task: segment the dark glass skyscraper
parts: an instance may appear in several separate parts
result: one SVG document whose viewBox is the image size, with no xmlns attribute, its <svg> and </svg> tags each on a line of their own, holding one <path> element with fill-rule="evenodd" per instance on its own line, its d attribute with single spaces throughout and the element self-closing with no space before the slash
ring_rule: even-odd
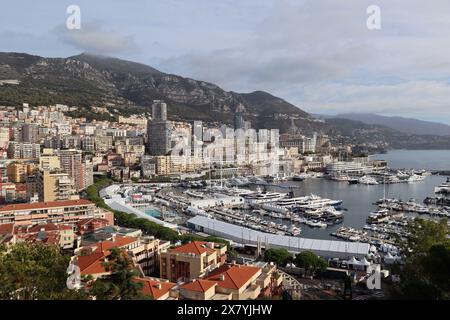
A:
<svg viewBox="0 0 450 320">
<path fill-rule="evenodd" d="M 154 100 L 152 107 L 152 120 L 148 121 L 148 127 L 147 131 L 148 135 L 148 147 L 150 155 L 166 155 L 170 151 L 171 125 L 169 121 L 167 121 L 167 104 L 160 100 Z"/>
<path fill-rule="evenodd" d="M 234 119 L 234 128 L 235 130 L 240 129 L 245 129 L 245 121 L 243 115 L 243 107 L 241 104 L 236 108 L 235 112 Z"/>
</svg>

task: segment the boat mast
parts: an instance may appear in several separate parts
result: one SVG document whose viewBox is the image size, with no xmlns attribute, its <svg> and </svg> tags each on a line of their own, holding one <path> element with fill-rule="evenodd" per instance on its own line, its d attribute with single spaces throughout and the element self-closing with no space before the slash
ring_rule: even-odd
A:
<svg viewBox="0 0 450 320">
<path fill-rule="evenodd" d="M 221 184 L 221 188 L 223 188 L 223 158 L 221 158 L 221 160 L 220 165 L 221 163 L 220 170 L 220 174 Z"/>
</svg>

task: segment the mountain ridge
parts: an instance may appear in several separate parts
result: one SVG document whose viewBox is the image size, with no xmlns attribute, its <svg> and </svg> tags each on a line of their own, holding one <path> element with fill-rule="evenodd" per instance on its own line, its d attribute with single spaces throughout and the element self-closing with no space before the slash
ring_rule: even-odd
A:
<svg viewBox="0 0 450 320">
<path fill-rule="evenodd" d="M 382 125 L 407 134 L 413 134 L 424 135 L 428 134 L 433 135 L 450 136 L 450 125 L 442 123 L 417 119 L 413 118 L 397 116 L 385 116 L 377 114 L 367 113 L 349 113 L 345 114 L 339 114 L 334 117 L 339 118 L 344 118 L 346 119 L 360 121 L 367 124 L 376 125 Z"/>
<path fill-rule="evenodd" d="M 1 87 L 0 104 L 20 105 L 23 101 L 40 104 L 62 103 L 86 107 L 97 104 L 150 107 L 154 99 L 163 99 L 170 105 L 169 114 L 170 118 L 193 120 L 194 118 L 207 121 L 222 121 L 226 123 L 232 123 L 233 112 L 242 103 L 245 117 L 258 127 L 264 126 L 269 118 L 277 117 L 278 113 L 298 119 L 309 119 L 309 114 L 285 100 L 262 91 L 247 93 L 228 92 L 216 85 L 211 83 L 162 72 L 148 65 L 115 58 L 84 53 L 66 58 L 48 58 L 20 53 L 0 53 L 0 79 L 16 79 L 21 81 L 20 86 Z M 282 127 L 288 125 L 282 121 Z"/>
<path fill-rule="evenodd" d="M 0 106 L 19 106 L 26 102 L 32 105 L 49 105 L 58 103 L 80 107 L 78 111 L 71 112 L 70 116 L 92 119 L 113 120 L 117 115 L 150 114 L 150 107 L 154 99 L 165 100 L 169 106 L 168 115 L 170 120 L 179 121 L 201 120 L 207 123 L 232 125 L 235 109 L 242 105 L 245 119 L 251 122 L 253 129 L 280 129 L 281 133 L 287 132 L 291 126 L 293 121 L 302 134 L 310 135 L 314 132 L 322 133 L 329 136 L 334 145 L 355 145 L 378 146 L 385 148 L 450 148 L 450 139 L 431 135 L 423 136 L 405 134 L 382 125 L 370 125 L 362 122 L 345 119 L 328 119 L 320 121 L 298 107 L 265 91 L 256 91 L 248 93 L 240 93 L 224 90 L 215 84 L 163 72 L 144 64 L 108 57 L 85 53 L 66 58 L 48 58 L 22 53 L 0 53 L 0 80 L 19 80 L 19 84 L 0 84 Z M 91 106 L 107 106 L 109 114 L 100 114 L 93 111 Z"/>
</svg>

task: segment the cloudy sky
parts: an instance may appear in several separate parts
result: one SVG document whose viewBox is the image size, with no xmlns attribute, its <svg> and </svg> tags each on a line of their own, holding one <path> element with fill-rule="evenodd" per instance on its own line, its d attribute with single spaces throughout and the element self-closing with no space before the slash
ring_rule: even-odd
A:
<svg viewBox="0 0 450 320">
<path fill-rule="evenodd" d="M 387 115 L 399 115 L 450 123 L 450 0 L 369 0 L 129 0 L 125 1 L 113 0 L 42 0 L 38 1 L 14 0 L 2 0 L 0 6 L 0 51 L 26 52 L 51 57 L 66 57 L 85 51 L 143 62 L 163 71 L 215 83 L 227 90 L 242 92 L 264 90 L 281 97 L 309 112 L 332 114 L 351 112 L 369 112 Z M 66 28 L 67 8 L 71 3 L 81 7 L 81 29 L 71 31 Z M 366 10 L 369 5 L 378 5 L 381 9 L 381 30 L 369 30 L 366 26 L 367 15 Z"/>
</svg>

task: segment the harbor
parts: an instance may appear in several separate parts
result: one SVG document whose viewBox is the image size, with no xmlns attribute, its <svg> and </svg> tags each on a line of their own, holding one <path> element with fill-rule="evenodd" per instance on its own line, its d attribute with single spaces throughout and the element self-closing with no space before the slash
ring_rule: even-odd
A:
<svg viewBox="0 0 450 320">
<path fill-rule="evenodd" d="M 381 213 L 385 210 L 394 214 L 398 213 L 401 219 L 406 213 L 407 219 L 420 215 L 435 219 L 449 217 L 450 213 L 449 207 L 423 203 L 441 196 L 433 192 L 437 187 L 446 182 L 446 177 L 438 176 L 426 176 L 421 182 L 410 184 L 386 184 L 372 185 L 340 183 L 323 178 L 312 176 L 300 181 L 280 181 L 278 187 L 274 182 L 269 185 L 251 184 L 244 188 L 231 186 L 231 180 L 188 183 L 153 186 L 135 185 L 124 186 L 115 190 L 112 195 L 108 195 L 106 201 L 114 207 L 123 210 L 125 206 L 130 206 L 129 212 L 136 213 L 140 210 L 140 216 L 147 216 L 155 222 L 164 220 L 164 224 L 175 227 L 184 223 L 193 216 L 199 215 L 231 223 L 257 231 L 280 235 L 298 236 L 316 239 L 326 239 L 345 238 L 350 241 L 355 239 L 368 240 L 363 234 L 356 234 L 352 239 L 352 232 L 342 232 L 342 227 L 366 232 L 371 230 L 369 218 L 374 216 L 373 213 Z M 376 238 L 388 240 L 378 227 Z M 403 225 L 407 220 L 402 220 Z"/>
<path fill-rule="evenodd" d="M 342 224 L 332 225 L 325 229 L 311 228 L 306 225 L 302 227 L 302 236 L 319 239 L 333 239 L 331 233 L 336 232 L 340 227 L 345 226 L 362 231 L 367 222 L 366 220 L 370 213 L 378 210 L 377 201 L 384 198 L 384 191 L 386 194 L 386 198 L 394 198 L 402 201 L 406 203 L 411 199 L 415 199 L 417 203 L 424 206 L 424 200 L 428 198 L 436 200 L 435 188 L 447 180 L 445 176 L 432 175 L 426 177 L 424 180 L 416 183 L 405 183 L 369 185 L 359 184 L 350 184 L 347 182 L 338 182 L 320 178 L 310 178 L 301 182 L 293 181 L 283 182 L 284 185 L 301 185 L 300 189 L 297 188 L 293 190 L 296 195 L 309 194 L 317 194 L 327 198 L 342 200 L 345 211 L 343 218 Z M 268 187 L 267 189 L 281 192 L 283 189 L 275 187 Z M 426 213 L 423 217 L 429 217 Z M 421 212 L 416 212 L 415 215 L 419 214 Z"/>
</svg>

